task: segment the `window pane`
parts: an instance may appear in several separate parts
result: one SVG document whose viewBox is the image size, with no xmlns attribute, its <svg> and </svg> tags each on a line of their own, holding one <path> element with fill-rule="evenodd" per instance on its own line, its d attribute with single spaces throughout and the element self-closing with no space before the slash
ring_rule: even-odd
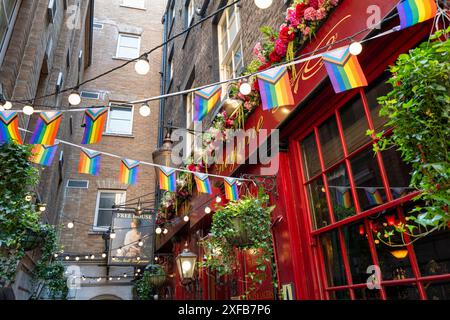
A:
<svg viewBox="0 0 450 320">
<path fill-rule="evenodd" d="M 109 210 L 100 210 L 98 211 L 97 222 L 97 227 L 107 227 L 111 226 L 112 219 L 113 213 L 115 211 Z"/>
<path fill-rule="evenodd" d="M 118 57 L 120 58 L 133 59 L 138 57 L 139 55 L 137 49 L 133 48 L 123 47 L 119 47 L 118 53 Z"/>
<path fill-rule="evenodd" d="M 353 200 L 347 173 L 345 165 L 340 165 L 338 168 L 326 174 L 328 183 L 328 186 L 332 204 L 334 216 L 337 222 L 344 219 L 355 214 L 356 213 Z"/>
<path fill-rule="evenodd" d="M 127 120 L 122 120 L 110 119 L 108 127 L 108 131 L 116 133 L 131 133 L 131 122 Z"/>
<path fill-rule="evenodd" d="M 389 286 L 385 287 L 385 290 L 387 297 L 388 300 L 418 300 L 419 296 L 417 288 L 415 285 L 404 285 L 400 286 Z"/>
<path fill-rule="evenodd" d="M 418 240 L 413 244 L 415 251 L 417 260 L 422 276 L 426 276 L 446 274 L 450 273 L 450 230 L 436 231 Z"/>
<path fill-rule="evenodd" d="M 366 92 L 366 96 L 370 111 L 374 127 L 376 132 L 379 132 L 388 128 L 384 126 L 388 119 L 379 115 L 380 107 L 379 102 L 378 104 L 377 98 L 385 95 L 392 90 L 392 86 L 385 83 L 390 76 L 384 77 L 375 85 Z"/>
<path fill-rule="evenodd" d="M 310 208 L 312 215 L 313 224 L 315 229 L 318 229 L 326 226 L 330 224 L 330 220 L 329 213 L 325 191 L 323 181 L 321 176 L 307 186 L 308 196 L 309 196 Z"/>
<path fill-rule="evenodd" d="M 230 43 L 234 43 L 233 42 L 238 32 L 238 25 L 237 18 L 236 20 L 234 16 L 233 18 L 229 20 L 229 33 Z"/>
<path fill-rule="evenodd" d="M 319 134 L 320 142 L 322 149 L 323 157 L 326 169 L 340 160 L 344 157 L 339 135 L 339 134 L 335 117 L 334 116 L 329 119 L 323 124 L 319 128 Z"/>
<path fill-rule="evenodd" d="M 331 287 L 345 285 L 347 284 L 344 266 L 342 258 L 342 253 L 339 240 L 338 233 L 337 231 L 333 231 L 320 237 L 321 247 L 322 247 L 323 257 L 325 264 L 325 271 L 327 275 L 328 282 L 328 286 Z"/>
<path fill-rule="evenodd" d="M 340 291 L 335 291 L 329 292 L 329 296 L 331 300 L 350 300 L 350 294 L 348 290 L 338 290 Z"/>
<path fill-rule="evenodd" d="M 355 299 L 360 300 L 379 300 L 381 299 L 380 290 L 376 289 L 371 290 L 367 288 L 361 288 L 359 289 L 354 289 L 355 297 Z"/>
<path fill-rule="evenodd" d="M 123 107 L 112 107 L 110 111 L 110 118 L 116 119 L 131 120 L 132 116 L 132 110 L 131 108 Z"/>
<path fill-rule="evenodd" d="M 415 190 L 409 187 L 410 181 L 410 172 L 412 172 L 412 167 L 401 160 L 399 152 L 392 148 L 382 152 L 382 156 L 384 165 L 387 175 L 392 194 L 394 198 L 399 198 Z"/>
<path fill-rule="evenodd" d="M 364 211 L 377 206 L 386 202 L 386 196 L 377 160 L 372 149 L 370 148 L 360 153 L 350 160 L 355 184 L 357 188 L 358 199 L 362 210 Z"/>
<path fill-rule="evenodd" d="M 114 203 L 115 203 L 116 195 L 115 193 L 101 193 L 100 195 L 99 208 L 105 209 L 109 209 L 113 207 Z"/>
<path fill-rule="evenodd" d="M 225 19 L 224 22 L 221 26 L 221 50 L 222 57 L 223 59 L 228 50 L 228 41 L 226 25 Z"/>
<path fill-rule="evenodd" d="M 440 282 L 436 283 L 428 283 L 424 285 L 426 291 L 427 297 L 430 300 L 450 300 L 450 282 Z"/>
<path fill-rule="evenodd" d="M 343 107 L 340 111 L 340 115 L 344 133 L 345 140 L 347 145 L 348 151 L 350 153 L 367 143 L 372 139 L 366 135 L 366 131 L 368 130 L 368 126 L 363 105 L 360 97 L 358 94 L 358 99 L 351 103 Z"/>
<path fill-rule="evenodd" d="M 343 228 L 343 231 L 345 242 L 352 278 L 354 284 L 365 283 L 370 275 L 366 272 L 368 267 L 373 264 L 370 252 L 370 250 L 367 238 L 367 233 L 363 221 L 359 223 L 350 225 Z"/>
<path fill-rule="evenodd" d="M 314 132 L 313 132 L 301 142 L 301 146 L 303 159 L 303 163 L 306 177 L 304 179 L 308 180 L 320 173 L 321 171 L 320 163 L 318 154 L 316 141 Z"/>
<path fill-rule="evenodd" d="M 139 38 L 135 37 L 130 37 L 121 35 L 119 39 L 120 39 L 120 45 L 121 47 L 138 48 L 139 44 Z"/>
</svg>

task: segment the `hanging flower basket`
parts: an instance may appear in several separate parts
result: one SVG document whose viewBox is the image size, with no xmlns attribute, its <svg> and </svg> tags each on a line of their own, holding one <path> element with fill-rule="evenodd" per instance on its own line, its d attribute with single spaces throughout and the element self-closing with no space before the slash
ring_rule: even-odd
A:
<svg viewBox="0 0 450 320">
<path fill-rule="evenodd" d="M 166 274 L 162 266 L 158 265 L 148 265 L 145 270 L 149 273 L 147 277 L 147 280 L 150 286 L 154 288 L 160 288 L 165 284 L 166 280 Z"/>
<path fill-rule="evenodd" d="M 34 231 L 30 229 L 27 229 L 22 242 L 23 249 L 26 251 L 31 251 L 39 247 L 44 241 L 44 236 L 40 233 Z"/>
<path fill-rule="evenodd" d="M 231 227 L 236 231 L 231 235 L 226 237 L 226 240 L 232 245 L 239 248 L 248 247 L 253 245 L 253 241 L 250 240 L 249 234 L 246 228 L 242 217 L 233 217 L 231 220 Z"/>
</svg>

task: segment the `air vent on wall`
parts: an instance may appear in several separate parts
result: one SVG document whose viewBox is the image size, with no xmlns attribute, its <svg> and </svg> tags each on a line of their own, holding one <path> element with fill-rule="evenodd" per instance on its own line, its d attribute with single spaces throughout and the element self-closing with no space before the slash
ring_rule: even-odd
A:
<svg viewBox="0 0 450 320">
<path fill-rule="evenodd" d="M 99 99 L 100 97 L 100 93 L 98 92 L 82 91 L 81 90 L 80 96 L 85 99 Z"/>
<path fill-rule="evenodd" d="M 69 179 L 67 183 L 67 188 L 85 189 L 87 189 L 89 184 L 89 181 L 85 180 L 77 180 Z"/>
</svg>

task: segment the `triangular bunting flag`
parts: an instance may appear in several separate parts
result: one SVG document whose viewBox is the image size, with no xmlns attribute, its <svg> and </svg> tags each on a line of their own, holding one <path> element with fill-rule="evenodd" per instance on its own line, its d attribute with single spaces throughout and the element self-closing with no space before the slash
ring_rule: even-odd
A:
<svg viewBox="0 0 450 320">
<path fill-rule="evenodd" d="M 108 108 L 99 108 L 87 109 L 85 112 L 85 128 L 84 133 L 81 144 L 92 144 L 100 142 L 103 134 L 107 118 Z"/>
<path fill-rule="evenodd" d="M 215 107 L 220 100 L 222 91 L 222 87 L 219 85 L 209 87 L 202 90 L 196 91 L 194 94 L 194 104 L 193 121 L 202 121 L 205 116 Z"/>
<path fill-rule="evenodd" d="M 160 167 L 159 179 L 160 189 L 173 192 L 176 192 L 176 173 L 175 169 L 162 166 L 163 167 Z"/>
<path fill-rule="evenodd" d="M 32 155 L 30 158 L 31 162 L 45 166 L 51 166 L 52 163 L 57 151 L 58 147 L 57 143 L 56 145 L 51 146 L 41 145 L 35 145 L 32 150 Z"/>
<path fill-rule="evenodd" d="M 41 112 L 36 124 L 36 126 L 32 136 L 30 140 L 30 144 L 54 145 L 55 141 L 58 131 L 61 120 L 62 113 L 59 111 L 52 111 L 50 112 Z"/>
<path fill-rule="evenodd" d="M 137 183 L 138 170 L 139 168 L 140 162 L 138 161 L 128 159 L 124 159 L 121 161 L 120 176 L 120 182 L 124 184 L 126 184 L 133 185 Z"/>
<path fill-rule="evenodd" d="M 383 204 L 383 200 L 381 194 L 377 188 L 371 188 L 367 187 L 369 188 L 365 188 L 365 192 L 369 203 L 371 205 L 378 205 Z"/>
<path fill-rule="evenodd" d="M 280 67 L 267 70 L 257 75 L 260 92 L 262 103 L 263 110 L 268 110 L 272 109 L 276 107 L 292 105 L 294 104 L 294 100 L 293 96 L 288 72 L 286 67 Z"/>
<path fill-rule="evenodd" d="M 336 188 L 337 198 L 337 203 L 347 209 L 352 207 L 352 201 L 351 196 L 350 189 L 346 187 L 338 187 Z"/>
<path fill-rule="evenodd" d="M 207 174 L 201 173 L 194 173 L 194 176 L 198 192 L 201 193 L 212 194 L 211 184 L 209 178 Z"/>
<path fill-rule="evenodd" d="M 231 200 L 238 200 L 239 197 L 238 192 L 237 181 L 239 181 L 235 178 L 224 178 L 225 193 L 226 199 Z"/>
<path fill-rule="evenodd" d="M 100 152 L 90 150 L 82 148 L 80 153 L 80 157 L 78 169 L 78 172 L 82 174 L 87 174 L 91 175 L 96 176 L 99 174 L 100 170 L 100 165 L 101 159 L 102 157 Z"/>
<path fill-rule="evenodd" d="M 11 111 L 0 111 L 0 145 L 3 145 L 5 143 L 9 143 L 14 142 L 18 144 L 22 144 L 22 140 L 20 136 L 18 125 L 18 116 L 17 112 Z"/>
<path fill-rule="evenodd" d="M 404 29 L 414 25 L 425 21 L 431 19 L 435 17 L 438 11 L 436 0 L 404 0 L 397 5 L 397 9 L 400 17 L 401 29 Z"/>
<path fill-rule="evenodd" d="M 367 81 L 357 58 L 358 57 L 352 55 L 349 50 L 349 45 L 323 54 L 323 60 L 325 64 L 327 72 L 329 76 L 336 94 L 337 93 L 343 92 L 351 89 L 360 87 L 367 86 Z"/>
</svg>

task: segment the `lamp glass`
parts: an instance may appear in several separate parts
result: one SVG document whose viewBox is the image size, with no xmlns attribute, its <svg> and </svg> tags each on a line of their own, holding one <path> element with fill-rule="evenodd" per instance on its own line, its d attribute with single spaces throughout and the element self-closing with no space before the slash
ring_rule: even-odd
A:
<svg viewBox="0 0 450 320">
<path fill-rule="evenodd" d="M 196 261 L 197 259 L 197 255 L 193 253 L 186 249 L 176 258 L 176 260 L 178 271 L 182 280 L 189 280 L 193 278 L 195 270 Z"/>
<path fill-rule="evenodd" d="M 145 104 L 140 107 L 139 112 L 141 116 L 146 117 L 150 116 L 151 112 L 151 110 L 148 104 Z"/>
<path fill-rule="evenodd" d="M 7 110 L 11 109 L 12 107 L 12 103 L 10 101 L 6 101 L 4 105 L 3 106 L 4 109 Z"/>
<path fill-rule="evenodd" d="M 150 65 L 147 59 L 143 58 L 143 59 L 138 60 L 135 65 L 135 71 L 140 75 L 147 75 L 150 70 Z"/>
<path fill-rule="evenodd" d="M 250 94 L 252 89 L 251 90 L 251 85 L 248 83 L 243 83 L 241 84 L 239 89 L 241 94 L 245 95 L 249 95 Z"/>
<path fill-rule="evenodd" d="M 161 234 L 162 233 L 162 229 L 159 227 L 158 226 L 155 230 L 156 234 Z"/>
<path fill-rule="evenodd" d="M 255 4 L 258 8 L 262 9 L 266 9 L 270 7 L 272 4 L 273 0 L 255 0 Z"/>
<path fill-rule="evenodd" d="M 73 92 L 69 95 L 68 100 L 71 105 L 76 106 L 80 104 L 81 102 L 81 97 L 78 92 Z"/>
<path fill-rule="evenodd" d="M 360 42 L 354 42 L 350 45 L 349 49 L 350 53 L 355 56 L 360 55 L 363 49 L 363 48 Z"/>
<path fill-rule="evenodd" d="M 34 109 L 33 107 L 29 105 L 25 105 L 23 108 L 23 112 L 24 114 L 29 116 L 33 114 L 34 113 Z"/>
</svg>

